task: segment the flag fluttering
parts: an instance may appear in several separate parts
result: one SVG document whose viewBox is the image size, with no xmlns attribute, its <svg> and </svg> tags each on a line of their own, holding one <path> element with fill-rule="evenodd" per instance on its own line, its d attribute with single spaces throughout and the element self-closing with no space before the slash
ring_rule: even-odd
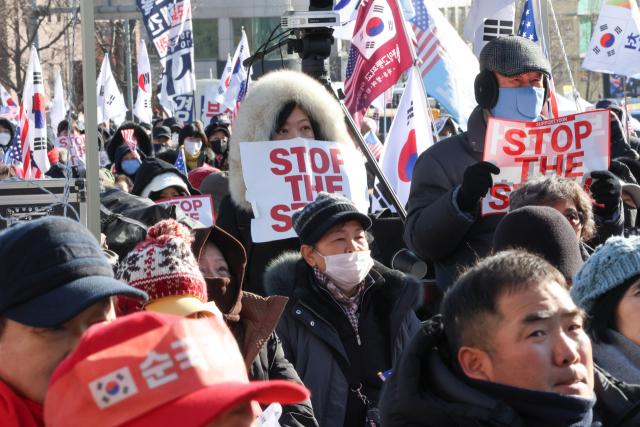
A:
<svg viewBox="0 0 640 427">
<path fill-rule="evenodd" d="M 359 127 L 364 113 L 371 103 L 381 94 L 398 81 L 403 72 L 413 64 L 410 42 L 406 37 L 399 9 L 395 0 L 372 0 L 362 4 L 359 11 L 349 55 L 344 86 L 345 96 L 344 102 Z"/>
<path fill-rule="evenodd" d="M 58 69 L 56 77 L 54 98 L 52 104 L 50 112 L 51 125 L 54 130 L 57 130 L 58 124 L 65 119 L 64 94 L 60 70 Z"/>
<path fill-rule="evenodd" d="M 133 113 L 138 117 L 141 122 L 145 122 L 151 124 L 152 118 L 152 110 L 151 103 L 152 87 L 150 67 L 146 45 L 142 39 L 140 43 L 138 66 L 138 90 L 136 102 L 133 109 Z"/>
<path fill-rule="evenodd" d="M 188 175 L 184 154 L 184 149 L 181 149 L 174 165 L 178 170 L 186 176 Z"/>
<path fill-rule="evenodd" d="M 427 100 L 421 84 L 419 71 L 415 66 L 407 71 L 408 80 L 385 144 L 380 161 L 380 166 L 391 186 L 396 193 L 401 204 L 405 205 L 408 201 L 413 170 L 419 155 L 434 143 L 430 118 L 427 108 Z M 380 190 L 380 184 L 377 178 L 374 188 L 374 196 L 372 204 L 372 212 L 385 206 L 393 209 L 392 205 L 385 200 Z"/>
<path fill-rule="evenodd" d="M 246 34 L 242 29 L 242 36 L 239 44 L 235 52 L 232 61 L 233 67 L 227 88 L 223 89 L 223 93 L 219 93 L 216 99 L 220 104 L 222 109 L 226 108 L 233 111 L 232 117 L 234 117 L 245 94 L 247 89 L 247 83 L 250 82 L 250 76 L 252 73 L 252 69 L 243 66 L 243 61 L 250 57 L 250 51 Z"/>
<path fill-rule="evenodd" d="M 474 0 L 472 4 L 471 9 L 464 23 L 464 35 L 474 46 L 474 52 L 477 58 L 479 58 L 480 53 L 484 46 L 490 41 L 498 37 L 505 36 L 514 33 L 515 0 Z"/>
<path fill-rule="evenodd" d="M 134 157 L 139 158 L 138 154 L 136 150 L 137 146 L 137 141 L 134 136 L 134 129 L 122 129 L 121 131 L 123 138 L 127 144 L 128 147 L 132 153 L 133 153 Z"/>
<path fill-rule="evenodd" d="M 18 106 L 12 98 L 11 96 L 1 84 L 0 87 L 0 96 L 2 101 L 2 105 L 4 106 L 11 107 L 18 107 Z"/>
</svg>

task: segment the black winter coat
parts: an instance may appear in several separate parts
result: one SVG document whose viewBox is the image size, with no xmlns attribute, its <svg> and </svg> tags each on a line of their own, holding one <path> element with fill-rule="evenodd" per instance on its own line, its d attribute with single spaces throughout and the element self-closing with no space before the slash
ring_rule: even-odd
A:
<svg viewBox="0 0 640 427">
<path fill-rule="evenodd" d="M 463 268 L 488 255 L 492 250 L 494 232 L 503 214 L 481 216 L 478 208 L 472 221 L 461 215 L 453 205 L 453 194 L 456 188 L 462 184 L 463 175 L 467 167 L 483 160 L 483 154 L 487 124 L 481 107 L 476 107 L 470 116 L 467 131 L 444 140 L 429 148 L 419 156 L 414 168 L 409 198 L 407 205 L 407 218 L 403 234 L 405 242 L 410 250 L 420 257 L 434 262 L 436 269 L 436 280 L 439 291 L 443 293 L 451 286 Z"/>
<path fill-rule="evenodd" d="M 515 410 L 504 403 L 464 383 L 451 370 L 452 358 L 449 351 L 440 316 L 436 316 L 423 324 L 422 328 L 413 338 L 403 353 L 398 365 L 387 379 L 383 387 L 380 408 L 381 421 L 384 427 L 524 427 L 523 419 Z M 595 371 L 595 392 L 597 400 L 594 410 L 602 419 L 603 427 L 631 427 L 640 425 L 640 386 L 621 383 L 596 366 Z"/>
<path fill-rule="evenodd" d="M 350 382 L 354 381 L 363 385 L 361 393 L 376 401 L 383 383 L 377 373 L 396 366 L 402 351 L 412 335 L 420 329 L 420 323 L 412 308 L 421 302 L 421 285 L 414 279 L 396 270 L 391 270 L 376 262 L 370 273 L 375 282 L 364 293 L 361 299 L 358 333 L 362 340 L 357 345 L 354 331 L 343 310 L 328 292 L 317 287 L 312 269 L 298 252 L 286 254 L 277 259 L 265 274 L 265 286 L 268 294 L 288 296 L 289 300 L 276 328 L 276 333 L 282 342 L 285 358 L 293 364 L 301 380 L 311 392 L 311 401 L 316 419 L 321 427 L 350 427 L 354 424 L 345 420 L 354 418 L 353 414 L 346 409 L 359 410 L 363 405 L 356 394 L 350 391 Z M 343 372 L 341 366 L 350 368 L 353 376 L 350 381 Z M 345 325 L 351 330 L 346 335 L 340 325 Z M 376 365 L 380 366 L 380 371 L 370 369 Z M 361 420 L 364 425 L 364 411 Z"/>
<path fill-rule="evenodd" d="M 247 264 L 242 289 L 263 296 L 267 296 L 263 283 L 263 276 L 268 265 L 281 254 L 288 251 L 299 251 L 300 243 L 298 237 L 262 243 L 253 243 L 251 236 L 251 221 L 254 217 L 252 212 L 250 213 L 238 208 L 232 201 L 231 196 L 227 194 L 220 203 L 219 215 L 216 221 L 216 225 L 240 241 L 245 249 L 247 256 Z"/>
</svg>

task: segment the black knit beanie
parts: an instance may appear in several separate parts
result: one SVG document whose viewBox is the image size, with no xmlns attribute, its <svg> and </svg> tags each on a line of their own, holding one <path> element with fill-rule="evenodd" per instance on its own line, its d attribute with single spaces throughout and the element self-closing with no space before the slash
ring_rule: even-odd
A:
<svg viewBox="0 0 640 427">
<path fill-rule="evenodd" d="M 509 213 L 499 222 L 494 235 L 494 253 L 513 248 L 520 248 L 540 256 L 546 260 L 559 270 L 565 278 L 570 279 L 576 274 L 583 264 L 579 243 L 573 228 L 567 219 L 558 211 L 550 207 L 542 206 L 525 206 Z"/>
</svg>

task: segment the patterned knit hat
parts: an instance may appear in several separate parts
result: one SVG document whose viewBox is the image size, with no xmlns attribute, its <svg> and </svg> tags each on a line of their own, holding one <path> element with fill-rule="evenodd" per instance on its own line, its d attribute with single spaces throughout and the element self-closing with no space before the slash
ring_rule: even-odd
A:
<svg viewBox="0 0 640 427">
<path fill-rule="evenodd" d="M 301 210 L 295 212 L 292 216 L 292 225 L 297 234 L 302 245 L 310 245 L 318 241 L 331 227 L 340 222 L 352 220 L 356 220 L 360 222 L 365 230 L 371 227 L 372 223 L 371 219 L 366 215 L 358 211 L 350 200 L 343 195 L 324 192 L 320 192 L 314 201 L 308 204 Z"/>
<path fill-rule="evenodd" d="M 124 297 L 118 297 L 117 305 L 121 313 L 126 315 L 144 309 L 183 316 L 203 311 L 215 315 L 219 312 L 212 303 L 207 303 L 208 299 L 206 283 L 200 271 L 198 263 L 193 254 L 190 246 L 192 238 L 188 228 L 174 220 L 162 220 L 148 230 L 147 239 L 135 247 L 120 264 L 115 278 L 135 288 L 147 291 L 150 301 L 145 305 L 137 301 Z"/>
<path fill-rule="evenodd" d="M 640 236 L 632 236 L 628 238 L 616 236 L 608 239 L 605 244 L 597 247 L 595 251 L 585 262 L 573 279 L 573 285 L 570 292 L 575 304 L 588 311 L 592 308 L 599 297 L 630 278 L 640 274 Z"/>
</svg>

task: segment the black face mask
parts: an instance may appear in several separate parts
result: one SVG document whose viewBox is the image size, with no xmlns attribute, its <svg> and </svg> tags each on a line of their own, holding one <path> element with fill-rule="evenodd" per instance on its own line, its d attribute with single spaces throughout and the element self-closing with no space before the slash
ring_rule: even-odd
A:
<svg viewBox="0 0 640 427">
<path fill-rule="evenodd" d="M 624 224 L 625 228 L 632 228 L 636 226 L 637 210 L 638 209 L 628 204 L 624 202 L 623 201 L 624 215 Z"/>
<path fill-rule="evenodd" d="M 216 155 L 221 155 L 225 153 L 227 151 L 228 147 L 228 142 L 227 140 L 219 139 L 215 139 L 211 141 L 210 140 L 210 144 L 212 149 Z"/>
</svg>

